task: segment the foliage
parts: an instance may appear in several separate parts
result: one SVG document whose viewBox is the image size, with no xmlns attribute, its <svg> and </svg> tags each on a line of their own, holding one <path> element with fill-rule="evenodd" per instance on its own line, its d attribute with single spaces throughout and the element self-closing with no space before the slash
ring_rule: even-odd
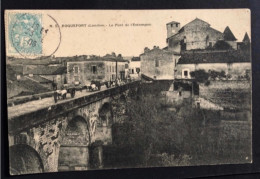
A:
<svg viewBox="0 0 260 179">
<path fill-rule="evenodd" d="M 208 74 L 205 70 L 194 70 L 196 71 L 190 72 L 190 76 L 194 78 L 200 83 L 206 83 L 204 82 L 208 81 L 209 76 L 209 72 Z"/>
<path fill-rule="evenodd" d="M 162 166 L 185 166 L 190 165 L 190 160 L 191 158 L 187 155 L 185 154 L 179 157 L 177 157 L 173 154 L 169 155 L 171 154 L 164 153 L 162 155 L 161 153 Z"/>
<path fill-rule="evenodd" d="M 222 78 L 226 78 L 226 76 L 225 71 L 222 70 L 221 72 L 213 70 L 210 70 L 209 73 L 210 78 L 213 80 L 217 79 L 217 78 L 221 79 Z"/>
<path fill-rule="evenodd" d="M 122 125 L 120 129 L 120 134 L 118 133 L 116 137 L 121 139 L 116 141 L 119 146 L 125 146 L 131 144 L 142 150 L 143 154 L 143 164 L 149 166 L 149 160 L 153 154 L 157 154 L 166 153 L 170 155 L 174 155 L 177 162 L 183 158 L 182 150 L 186 147 L 187 151 L 191 150 L 185 145 L 190 143 L 184 140 L 188 140 L 193 139 L 197 136 L 198 129 L 202 122 L 199 112 L 195 108 L 194 110 L 182 109 L 177 113 L 173 113 L 167 110 L 164 110 L 161 105 L 153 95 L 140 92 L 146 96 L 144 96 L 138 100 L 132 99 L 128 100 L 128 105 L 127 114 L 128 118 Z M 188 106 L 187 103 L 183 105 Z"/>
<path fill-rule="evenodd" d="M 226 42 L 222 40 L 217 41 L 214 45 L 213 48 L 213 49 L 220 50 L 229 50 L 233 48 Z"/>
<path fill-rule="evenodd" d="M 247 131 L 245 131 L 240 135 L 233 138 L 222 136 L 224 129 L 221 128 L 220 123 L 220 113 L 216 111 L 208 111 L 195 108 L 192 108 L 190 103 L 183 103 L 173 112 L 164 108 L 160 102 L 160 95 L 155 96 L 152 89 L 157 90 L 150 85 L 150 90 L 147 90 L 147 86 L 141 86 L 138 92 L 131 91 L 133 97 L 127 98 L 127 119 L 118 128 L 115 138 L 116 140 L 112 139 L 118 147 L 132 148 L 134 150 L 138 150 L 139 155 L 135 155 L 132 160 L 141 162 L 141 166 L 176 166 L 206 164 L 214 164 L 214 162 L 236 161 L 237 155 L 241 155 L 241 160 L 247 158 L 245 157 L 249 154 L 243 151 L 250 151 L 250 145 L 241 143 L 239 136 L 247 135 Z M 128 152 L 130 156 L 134 152 Z M 127 158 L 128 153 L 123 154 Z M 232 151 L 230 151 L 230 146 L 232 147 Z M 238 130 L 236 127 L 234 131 Z M 133 95 L 139 96 L 138 98 Z"/>
</svg>

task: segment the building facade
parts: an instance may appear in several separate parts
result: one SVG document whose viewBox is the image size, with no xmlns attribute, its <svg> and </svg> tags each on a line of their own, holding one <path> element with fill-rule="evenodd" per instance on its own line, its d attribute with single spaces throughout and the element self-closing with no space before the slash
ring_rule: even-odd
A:
<svg viewBox="0 0 260 179">
<path fill-rule="evenodd" d="M 166 80 L 174 79 L 175 69 L 176 66 L 179 58 L 180 57 L 178 53 L 168 51 L 160 49 L 158 48 L 160 47 L 155 47 L 154 49 L 147 51 L 144 53 L 140 55 L 141 65 L 142 75 L 144 75 L 150 78 L 159 80 L 168 79 Z"/>
<path fill-rule="evenodd" d="M 218 41 L 222 40 L 226 40 L 228 44 L 230 44 L 233 49 L 237 49 L 236 43 L 236 39 L 228 26 L 223 33 L 211 27 L 210 28 L 210 24 L 200 19 L 197 18 L 192 21 L 182 27 L 181 27 L 179 22 L 174 21 L 167 24 L 166 23 L 167 31 L 167 43 L 168 49 L 176 52 L 187 51 L 185 50 L 203 49 L 212 48 L 216 43 Z"/>
<path fill-rule="evenodd" d="M 67 72 L 68 84 L 84 84 L 88 83 L 92 81 L 98 81 L 103 82 L 110 81 L 114 81 L 117 79 L 116 78 L 124 80 L 126 75 L 125 72 L 125 67 L 127 63 L 127 61 L 123 60 L 107 59 L 103 58 L 96 58 L 94 59 L 87 59 L 84 61 L 79 61 L 67 62 Z"/>
<path fill-rule="evenodd" d="M 140 78 L 141 74 L 141 62 L 140 57 L 133 57 L 130 62 L 129 65 L 129 74 L 131 79 L 136 79 Z"/>
<path fill-rule="evenodd" d="M 208 72 L 215 71 L 220 73 L 221 72 L 226 75 L 229 79 L 237 80 L 238 79 L 244 79 L 248 78 L 251 74 L 251 68 L 250 53 L 243 52 L 239 51 L 234 51 L 212 52 L 207 52 L 203 51 L 205 52 L 190 53 L 182 54 L 182 55 L 177 64 L 177 69 L 176 76 L 174 76 L 178 79 L 190 79 L 192 78 L 190 74 L 192 72 L 199 70 L 205 70 L 205 72 Z"/>
</svg>

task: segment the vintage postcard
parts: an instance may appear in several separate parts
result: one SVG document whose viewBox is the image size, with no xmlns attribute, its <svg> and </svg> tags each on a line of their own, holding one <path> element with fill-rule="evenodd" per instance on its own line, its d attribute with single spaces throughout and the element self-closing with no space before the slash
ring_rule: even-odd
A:
<svg viewBox="0 0 260 179">
<path fill-rule="evenodd" d="M 202 10 L 5 10 L 6 70 L 7 104 L 8 108 L 9 169 L 11 175 L 82 170 L 149 167 L 163 167 L 252 163 L 252 145 L 251 60 L 251 22 L 249 9 L 207 9 Z"/>
</svg>

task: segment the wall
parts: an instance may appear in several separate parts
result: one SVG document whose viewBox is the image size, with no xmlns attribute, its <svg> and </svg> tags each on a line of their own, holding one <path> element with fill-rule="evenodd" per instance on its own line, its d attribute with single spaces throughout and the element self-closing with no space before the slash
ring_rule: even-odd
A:
<svg viewBox="0 0 260 179">
<path fill-rule="evenodd" d="M 68 62 L 67 64 L 67 68 L 68 84 L 73 84 L 75 81 L 75 76 L 78 76 L 79 80 L 81 84 L 86 84 L 84 83 L 89 82 L 92 80 L 96 80 L 105 81 L 105 66 L 104 62 L 100 61 L 87 61 L 83 62 Z M 92 66 L 96 66 L 96 72 L 95 75 L 92 71 Z M 76 65 L 79 69 L 78 73 L 75 73 L 74 69 L 75 69 Z"/>
<path fill-rule="evenodd" d="M 77 109 L 64 116 L 59 116 L 50 121 L 44 123 L 38 126 L 33 127 L 25 131 L 20 134 L 14 136 L 14 139 L 12 139 L 13 143 L 10 143 L 11 146 L 22 142 L 34 148 L 39 154 L 43 162 L 45 172 L 53 172 L 58 171 L 58 162 L 60 147 L 63 141 L 66 136 L 66 132 L 67 126 L 70 121 L 75 120 L 74 116 L 80 116 L 85 119 L 89 126 L 89 134 L 91 139 L 85 142 L 85 146 L 96 141 L 95 134 L 96 136 L 96 128 L 97 120 L 99 120 L 98 115 L 99 117 L 98 111 L 102 104 L 108 101 L 108 99 L 104 99 L 100 101 L 86 106 L 87 107 Z M 83 143 L 78 140 L 75 140 L 79 142 L 78 144 L 74 144 L 74 148 L 69 149 L 68 147 L 62 154 L 64 156 L 69 155 L 70 151 L 72 150 L 76 152 L 83 150 L 87 152 L 86 149 L 80 149 L 77 145 L 82 146 Z M 73 165 L 78 166 L 86 159 L 87 161 L 87 154 L 82 155 L 82 160 L 78 160 L 75 158 Z M 26 135 L 26 141 L 20 141 L 21 135 Z M 62 171 L 66 168 L 61 168 Z M 111 138 L 113 136 L 106 136 Z M 77 165 L 75 162 L 78 161 Z"/>
<path fill-rule="evenodd" d="M 141 61 L 131 61 L 129 64 L 129 72 L 130 76 L 132 79 L 136 79 L 140 78 L 141 74 Z M 136 70 L 138 67 L 140 70 L 139 75 Z"/>
<path fill-rule="evenodd" d="M 19 133 L 14 130 L 18 129 L 9 130 L 9 143 L 10 147 L 20 144 L 24 144 L 32 147 L 39 155 L 43 164 L 44 172 L 54 172 L 58 171 L 88 169 L 91 167 L 89 163 L 92 157 L 97 158 L 96 156 L 90 156 L 97 153 L 90 152 L 96 148 L 91 145 L 98 142 L 102 145 L 107 145 L 112 143 L 112 135 L 111 130 L 112 122 L 123 119 L 126 108 L 125 105 L 126 95 L 128 95 L 128 88 L 124 88 L 124 85 L 116 88 L 110 89 L 100 93 L 110 96 L 108 97 L 102 97 L 95 101 L 96 100 L 95 96 L 99 97 L 104 95 L 99 94 L 95 95 L 95 94 L 76 99 L 60 106 L 58 104 L 48 108 L 48 113 L 41 114 L 39 111 L 33 112 L 34 119 L 28 121 L 30 126 L 24 126 Z M 14 119 L 9 119 L 9 126 L 21 126 L 20 124 L 14 125 L 14 122 L 25 121 L 23 116 L 21 120 L 19 117 Z M 105 104 L 107 104 L 109 110 L 101 113 L 101 109 L 104 108 Z M 102 167 L 102 162 L 98 161 L 98 166 L 94 164 L 97 168 Z M 74 106 L 72 110 L 67 107 L 63 109 L 66 105 Z M 81 122 L 74 126 L 75 120 L 81 120 Z M 82 103 L 80 107 L 74 108 L 78 105 L 77 101 Z M 84 101 L 89 102 L 94 101 L 92 103 L 84 105 Z M 53 110 L 58 110 L 58 112 L 53 113 Z M 106 120 L 100 119 L 105 116 Z M 78 153 L 76 155 L 70 155 L 73 153 Z M 106 93 L 111 91 L 115 93 Z M 116 92 L 116 89 L 121 90 Z M 97 157 L 101 160 L 102 157 Z M 97 154 L 101 155 L 99 151 Z"/>
<path fill-rule="evenodd" d="M 184 26 L 182 32 L 170 38 L 169 39 L 168 47 L 173 50 L 177 50 L 181 47 L 179 43 L 182 39 L 185 44 L 186 42 L 186 50 L 199 49 L 205 49 L 208 45 L 209 47 L 209 42 L 211 42 L 213 47 L 217 40 L 223 39 L 223 34 L 220 32 L 210 27 L 210 25 L 202 21 L 198 20 L 195 20 L 190 23 Z M 183 37 L 185 36 L 186 38 Z"/>
<path fill-rule="evenodd" d="M 227 89 L 227 88 L 234 89 L 251 89 L 251 83 L 249 81 L 243 80 L 226 80 L 224 81 L 221 80 L 217 81 L 211 81 L 209 86 L 206 86 L 200 85 L 201 90 L 203 90 L 207 91 L 209 89 L 214 89 L 218 88 Z"/>
<path fill-rule="evenodd" d="M 66 74 L 59 74 L 57 75 L 40 75 L 40 76 L 49 80 L 51 81 L 55 80 L 54 81 L 57 85 L 57 87 L 59 90 L 64 83 L 66 76 Z M 52 89 L 52 86 L 51 87 Z"/>
<path fill-rule="evenodd" d="M 162 99 L 165 103 L 163 104 L 170 105 L 181 105 L 185 99 L 191 99 L 191 92 L 189 91 L 181 91 L 181 95 L 179 91 L 168 91 L 163 93 L 164 99 Z"/>
<path fill-rule="evenodd" d="M 224 41 L 227 42 L 233 49 L 237 50 L 237 42 L 235 41 Z"/>
<path fill-rule="evenodd" d="M 235 109 L 237 114 L 238 111 L 247 111 L 251 112 L 251 86 L 250 81 L 244 80 L 226 80 L 224 81 L 210 81 L 210 85 L 206 86 L 201 84 L 200 87 L 200 97 L 201 97 L 222 107 L 226 110 L 234 112 Z"/>
<path fill-rule="evenodd" d="M 179 58 L 178 57 L 172 54 L 159 49 L 154 49 L 142 55 L 141 56 L 141 64 L 142 74 L 143 74 L 152 78 L 161 79 L 174 79 L 174 75 L 175 59 Z M 156 59 L 159 63 L 159 65 L 158 67 L 154 66 L 156 65 Z"/>
<path fill-rule="evenodd" d="M 179 33 L 168 39 L 167 40 L 168 48 L 170 51 L 179 52 L 181 51 L 181 48 L 180 41 L 183 40 L 183 39 L 185 35 L 185 34 L 186 33 L 182 32 L 180 33 Z"/>
<path fill-rule="evenodd" d="M 226 74 L 231 74 L 232 78 L 235 79 L 239 77 L 237 76 L 241 76 L 245 75 L 246 70 L 251 70 L 251 63 L 249 62 L 245 62 L 247 63 L 234 63 L 230 64 L 224 63 L 210 63 L 192 64 L 178 64 L 177 67 L 176 78 L 183 78 L 183 77 L 182 73 L 183 69 L 189 69 L 190 71 L 191 72 L 197 70 L 204 69 L 207 73 L 209 70 L 213 70 L 221 72 L 221 71 L 225 71 Z"/>
</svg>

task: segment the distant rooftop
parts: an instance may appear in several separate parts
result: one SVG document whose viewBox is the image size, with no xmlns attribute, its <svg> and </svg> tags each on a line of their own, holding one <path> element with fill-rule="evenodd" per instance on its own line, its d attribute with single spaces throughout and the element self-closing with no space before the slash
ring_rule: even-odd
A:
<svg viewBox="0 0 260 179">
<path fill-rule="evenodd" d="M 236 41 L 237 40 L 232 32 L 228 26 L 227 26 L 224 31 L 223 33 L 224 35 L 224 40 L 229 41 Z"/>
<path fill-rule="evenodd" d="M 35 68 L 26 70 L 25 74 L 41 75 L 58 75 L 66 73 L 67 69 L 66 67 L 60 66 L 38 66 Z"/>
<path fill-rule="evenodd" d="M 209 63 L 231 63 L 246 62 L 250 62 L 250 53 L 236 50 L 236 51 L 215 52 L 209 52 L 203 53 L 199 52 L 193 53 L 183 53 L 180 58 L 178 64 L 190 64 Z"/>
<path fill-rule="evenodd" d="M 133 57 L 131 61 L 140 61 L 140 57 Z"/>
<path fill-rule="evenodd" d="M 172 21 L 170 22 L 165 25 L 172 24 L 180 24 L 180 23 L 176 21 Z"/>
</svg>

